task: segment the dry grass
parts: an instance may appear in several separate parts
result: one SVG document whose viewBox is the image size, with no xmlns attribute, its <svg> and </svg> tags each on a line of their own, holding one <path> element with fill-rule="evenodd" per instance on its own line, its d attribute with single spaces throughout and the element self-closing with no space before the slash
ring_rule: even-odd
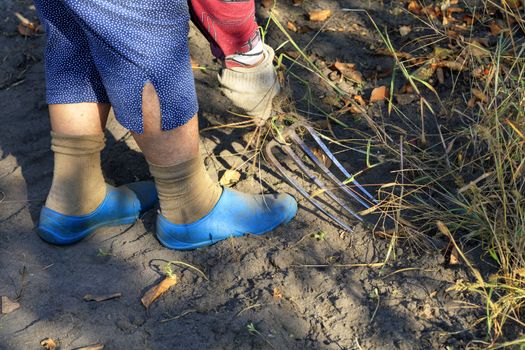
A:
<svg viewBox="0 0 525 350">
<path fill-rule="evenodd" d="M 474 327 L 484 325 L 488 336 L 472 343 L 472 348 L 503 348 L 513 346 L 525 346 L 525 338 L 514 339 L 517 328 L 525 329 L 523 318 L 525 295 L 525 60 L 525 22 L 522 18 L 523 5 L 516 1 L 478 1 L 478 7 L 472 7 L 472 1 L 459 3 L 475 20 L 462 35 L 452 36 L 448 28 L 426 14 L 418 14 L 417 18 L 428 28 L 431 34 L 420 40 L 422 46 L 437 47 L 432 54 L 418 59 L 402 57 L 386 31 L 376 26 L 373 18 L 366 13 L 396 64 L 390 88 L 391 94 L 386 104 L 386 112 L 396 116 L 396 124 L 380 118 L 373 119 L 369 113 L 371 105 L 358 113 L 369 131 L 357 131 L 364 135 L 360 145 L 371 143 L 364 141 L 371 137 L 373 145 L 396 159 L 399 164 L 396 181 L 380 188 L 381 205 L 376 208 L 386 218 L 395 218 L 396 230 L 390 235 L 391 243 L 386 260 L 400 237 L 417 238 L 424 234 L 440 232 L 448 237 L 472 275 L 472 281 L 458 281 L 451 289 L 469 292 L 478 296 L 485 314 Z M 326 77 L 306 53 L 293 40 L 276 16 L 271 16 L 269 22 L 283 32 L 287 39 L 283 46 L 296 51 L 296 59 L 281 53 L 277 63 L 285 63 L 285 77 L 306 86 L 310 92 L 309 82 L 294 73 L 291 67 L 298 66 L 323 79 L 342 100 L 352 98 Z M 415 118 L 402 113 L 403 107 L 396 106 L 393 93 L 399 91 L 399 74 L 410 91 L 418 97 L 420 115 Z M 453 83 L 449 94 L 438 94 L 421 69 L 436 65 L 450 73 Z M 498 271 L 490 276 L 482 276 L 476 267 L 478 262 L 468 260 L 460 249 L 465 244 L 481 246 L 483 252 L 482 257 Z M 302 99 L 312 111 L 341 126 L 340 111 L 329 113 L 320 108 L 308 94 Z M 496 35 L 496 44 L 486 45 L 475 35 L 486 35 L 496 15 L 502 30 Z M 423 7 L 434 2 L 429 0 L 418 2 Z M 417 231 L 403 216 L 417 224 Z"/>
</svg>

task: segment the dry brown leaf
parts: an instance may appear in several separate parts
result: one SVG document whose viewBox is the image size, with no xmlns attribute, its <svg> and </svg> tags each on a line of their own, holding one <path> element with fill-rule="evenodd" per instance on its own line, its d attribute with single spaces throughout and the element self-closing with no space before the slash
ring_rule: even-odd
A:
<svg viewBox="0 0 525 350">
<path fill-rule="evenodd" d="M 447 10 L 448 16 L 452 15 L 454 13 L 463 13 L 465 10 L 463 8 L 457 7 L 449 7 Z"/>
<path fill-rule="evenodd" d="M 446 33 L 445 33 L 447 37 L 451 39 L 455 39 L 459 38 L 459 34 L 456 32 L 452 30 L 447 30 Z"/>
<path fill-rule="evenodd" d="M 309 17 L 310 21 L 319 22 L 325 21 L 326 20 L 331 16 L 332 12 L 330 9 L 325 9 L 323 10 L 314 10 L 309 12 Z"/>
<path fill-rule="evenodd" d="M 363 77 L 361 73 L 355 69 L 355 64 L 351 63 L 344 63 L 337 61 L 330 67 L 330 68 L 335 70 L 339 72 L 350 80 L 359 84 L 362 84 L 364 81 Z"/>
<path fill-rule="evenodd" d="M 294 32 L 297 32 L 298 30 L 297 26 L 292 22 L 289 21 L 287 24 L 288 31 L 289 30 L 290 30 Z"/>
<path fill-rule="evenodd" d="M 331 160 L 321 149 L 317 148 L 312 148 L 312 153 L 328 168 L 331 166 L 332 162 Z"/>
<path fill-rule="evenodd" d="M 422 8 L 417 1 L 410 1 L 410 3 L 408 5 L 408 11 L 409 11 L 415 14 L 420 14 Z"/>
<path fill-rule="evenodd" d="M 492 35 L 497 36 L 498 36 L 503 29 L 494 21 L 491 21 L 489 24 L 490 31 Z"/>
<path fill-rule="evenodd" d="M 49 350 L 55 350 L 57 347 L 57 343 L 54 339 L 50 338 L 45 338 L 40 341 L 40 344 L 44 349 Z"/>
<path fill-rule="evenodd" d="M 331 81 L 341 81 L 342 79 L 342 75 L 338 74 L 340 73 L 336 71 L 332 71 L 328 76 L 328 77 L 330 80 Z"/>
<path fill-rule="evenodd" d="M 273 290 L 273 296 L 276 301 L 281 300 L 283 296 L 281 290 L 279 288 L 275 287 Z"/>
<path fill-rule="evenodd" d="M 476 88 L 472 88 L 472 93 L 476 98 L 477 99 L 484 103 L 488 102 L 488 99 L 486 95 L 480 90 Z"/>
<path fill-rule="evenodd" d="M 225 187 L 231 186 L 238 182 L 239 181 L 241 176 L 240 172 L 230 169 L 225 171 L 225 172 L 219 181 L 222 186 L 227 186 Z"/>
<path fill-rule="evenodd" d="M 2 296 L 1 299 L 1 313 L 4 314 L 8 314 L 20 308 L 20 304 L 17 302 L 12 300 L 8 297 L 6 296 Z"/>
<path fill-rule="evenodd" d="M 121 297 L 122 295 L 122 293 L 112 293 L 114 294 L 105 295 L 101 295 L 95 296 L 97 295 L 86 294 L 83 298 L 84 301 L 91 301 L 100 302 L 109 300 Z"/>
<path fill-rule="evenodd" d="M 145 308 L 148 308 L 153 302 L 167 291 L 178 282 L 175 274 L 171 276 L 166 276 L 160 283 L 153 287 L 148 290 L 141 299 L 141 302 Z"/>
<path fill-rule="evenodd" d="M 405 26 L 399 26 L 399 32 L 402 37 L 403 37 L 409 34 L 411 31 L 412 30 L 410 26 L 403 25 Z"/>
<path fill-rule="evenodd" d="M 382 101 L 386 99 L 388 95 L 388 90 L 386 86 L 379 86 L 381 87 L 374 88 L 372 91 L 370 99 L 370 103 L 373 103 L 378 101 Z"/>
<path fill-rule="evenodd" d="M 474 18 L 471 16 L 465 15 L 463 18 L 463 20 L 466 24 L 468 26 L 472 26 L 474 23 Z"/>
<path fill-rule="evenodd" d="M 360 106 L 366 106 L 367 103 L 366 102 L 362 96 L 360 95 L 356 95 L 352 98 L 354 98 L 354 100 L 358 102 Z"/>
</svg>

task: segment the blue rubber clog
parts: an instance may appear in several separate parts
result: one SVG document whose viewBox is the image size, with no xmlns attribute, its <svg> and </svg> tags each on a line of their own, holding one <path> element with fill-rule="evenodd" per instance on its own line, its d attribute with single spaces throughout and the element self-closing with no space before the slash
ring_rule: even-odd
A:
<svg viewBox="0 0 525 350">
<path fill-rule="evenodd" d="M 73 216 L 61 214 L 46 207 L 43 208 L 40 214 L 40 220 L 37 229 L 39 236 L 44 240 L 52 244 L 63 245 L 71 244 L 77 242 L 93 233 L 97 229 L 103 226 L 114 226 L 127 224 L 131 224 L 137 220 L 140 214 L 152 208 L 159 201 L 154 183 L 150 181 L 140 181 L 116 188 L 108 184 L 106 196 L 102 203 L 90 214 L 79 216 Z"/>
<path fill-rule="evenodd" d="M 288 223 L 297 213 L 297 203 L 293 197 L 287 194 L 267 195 L 258 195 L 246 194 L 225 188 L 218 202 L 209 214 L 193 223 L 189 224 L 174 224 L 168 221 L 162 214 L 158 214 L 156 231 L 158 239 L 165 247 L 180 250 L 189 250 L 207 246 L 228 238 L 242 236 L 248 233 L 259 235 L 272 230 L 281 224 Z"/>
</svg>

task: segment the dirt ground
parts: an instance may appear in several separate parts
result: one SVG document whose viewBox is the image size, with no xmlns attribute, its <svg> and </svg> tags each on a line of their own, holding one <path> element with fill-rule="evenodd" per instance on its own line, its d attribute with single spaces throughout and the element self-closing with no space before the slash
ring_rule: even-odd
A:
<svg viewBox="0 0 525 350">
<path fill-rule="evenodd" d="M 375 236 L 361 225 L 356 225 L 353 232 L 343 232 L 322 217 L 303 199 L 296 220 L 264 236 L 228 240 L 205 249 L 187 252 L 170 251 L 162 247 L 153 235 L 156 210 L 149 211 L 133 226 L 105 229 L 74 246 L 56 247 L 42 242 L 33 230 L 51 182 L 53 159 L 50 151 L 49 124 L 44 98 L 43 37 L 25 38 L 17 33 L 16 11 L 34 20 L 35 14 L 27 0 L 3 0 L 0 4 L 1 21 L 0 52 L 0 153 L 0 189 L 5 197 L 0 204 L 0 295 L 19 300 L 21 308 L 0 318 L 0 349 L 21 350 L 40 348 L 39 341 L 47 336 L 59 340 L 61 349 L 71 349 L 100 342 L 108 349 L 423 349 L 441 348 L 462 349 L 471 339 L 483 337 L 482 327 L 471 327 L 482 311 L 471 308 L 468 296 L 446 291 L 455 281 L 469 279 L 462 265 L 446 267 L 441 251 L 446 243 L 441 237 L 430 239 L 425 251 L 402 241 L 395 249 L 396 260 L 381 268 L 364 266 L 314 267 L 304 265 L 329 264 L 367 264 L 384 261 L 389 242 Z M 284 0 L 276 8 L 282 23 L 292 20 L 299 25 L 311 25 L 313 30 L 292 34 L 303 48 L 323 24 L 307 24 L 305 14 L 313 8 L 332 8 L 337 15 L 316 38 L 306 52 L 329 61 L 355 62 L 366 75 L 387 59 L 373 54 L 370 48 L 377 41 L 363 12 L 342 12 L 342 8 L 367 9 L 380 25 L 395 29 L 401 24 L 414 24 L 413 19 L 395 9 L 403 5 L 397 1 L 342 0 L 338 1 L 307 1 L 297 7 Z M 107 132 L 107 147 L 103 154 L 103 166 L 108 182 L 117 185 L 150 178 L 146 163 L 129 134 L 112 119 Z M 209 69 L 195 72 L 200 103 L 201 127 L 238 120 L 229 115 L 230 104 L 218 91 L 215 71 L 220 65 L 213 61 L 206 40 L 193 30 L 190 37 L 193 58 Z M 239 160 L 236 154 L 242 149 L 245 130 L 216 129 L 202 134 L 206 162 L 213 174 L 219 174 Z M 188 269 L 173 267 L 181 281 L 147 310 L 139 303 L 143 293 L 162 279 L 164 262 L 173 260 L 182 261 L 200 268 L 207 275 L 208 281 Z M 260 174 L 243 176 L 235 188 L 246 191 L 286 191 L 298 195 L 263 162 Z M 122 292 L 121 298 L 103 302 L 85 302 L 82 297 L 87 294 L 101 295 Z M 390 175 L 384 169 L 374 178 L 362 177 L 361 182 L 385 183 Z M 265 38 L 274 46 L 283 42 L 282 35 L 273 27 Z M 318 241 L 310 235 L 324 231 L 324 239 Z M 261 22 L 267 12 L 257 4 Z M 251 324 L 258 332 L 248 330 Z"/>
</svg>

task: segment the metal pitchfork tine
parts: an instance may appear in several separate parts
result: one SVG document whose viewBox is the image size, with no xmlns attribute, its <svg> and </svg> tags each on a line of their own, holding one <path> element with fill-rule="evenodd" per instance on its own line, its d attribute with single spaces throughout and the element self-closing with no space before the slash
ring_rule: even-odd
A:
<svg viewBox="0 0 525 350">
<path fill-rule="evenodd" d="M 298 183 L 293 178 L 273 154 L 273 149 L 277 147 L 284 151 L 302 171 L 305 175 L 327 194 L 331 199 L 339 205 L 347 212 L 359 220 L 364 221 L 361 217 L 351 209 L 336 195 L 327 187 L 321 179 L 311 172 L 300 158 L 286 142 L 287 139 L 297 144 L 310 159 L 323 171 L 325 175 L 343 191 L 357 201 L 367 209 L 371 207 L 362 196 L 363 194 L 375 203 L 377 202 L 372 195 L 368 192 L 354 179 L 350 180 L 362 193 L 357 192 L 349 188 L 338 179 L 313 152 L 296 133 L 297 127 L 302 127 L 306 129 L 323 151 L 347 178 L 351 179 L 352 177 L 323 142 L 315 130 L 311 127 L 303 123 L 296 123 L 286 128 L 283 134 L 284 143 L 275 139 L 269 142 L 266 147 L 266 155 L 269 161 L 286 179 L 296 190 L 318 209 L 345 230 L 352 231 L 352 229 L 343 221 L 328 211 L 320 202 L 315 199 Z"/>
</svg>

